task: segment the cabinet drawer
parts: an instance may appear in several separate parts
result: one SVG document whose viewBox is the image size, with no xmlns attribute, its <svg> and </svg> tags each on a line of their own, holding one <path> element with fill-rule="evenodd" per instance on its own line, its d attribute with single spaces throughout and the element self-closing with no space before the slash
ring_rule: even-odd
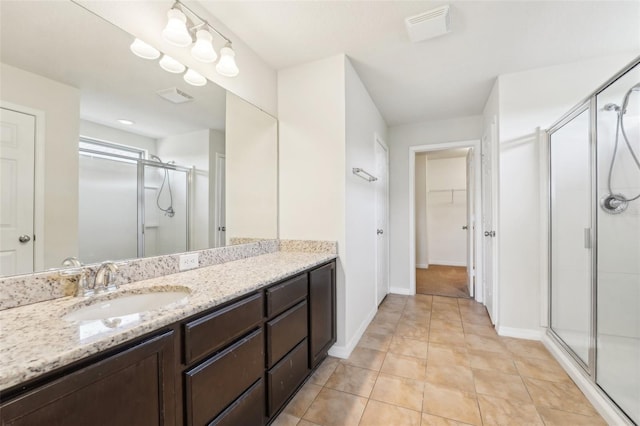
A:
<svg viewBox="0 0 640 426">
<path fill-rule="evenodd" d="M 267 317 L 271 318 L 299 302 L 307 296 L 308 290 L 308 281 L 307 274 L 302 274 L 266 290 Z"/>
<path fill-rule="evenodd" d="M 264 375 L 264 342 L 262 329 L 259 329 L 249 335 L 213 357 L 185 373 L 186 402 L 187 418 L 190 425 L 205 425 L 213 419 L 257 380 Z"/>
<path fill-rule="evenodd" d="M 268 415 L 271 416 L 281 407 L 288 398 L 306 377 L 309 372 L 307 359 L 308 357 L 308 343 L 306 338 L 290 353 L 281 361 L 267 373 L 268 387 Z"/>
<path fill-rule="evenodd" d="M 256 426 L 264 424 L 265 420 L 264 380 L 260 379 L 217 418 L 209 426 L 231 426 L 246 425 Z"/>
<path fill-rule="evenodd" d="M 184 336 L 185 340 L 184 349 L 185 364 L 189 364 L 194 361 L 225 346 L 261 323 L 263 316 L 263 296 L 261 292 L 212 313 L 185 324 Z"/>
<path fill-rule="evenodd" d="M 267 367 L 270 368 L 275 364 L 304 338 L 307 336 L 308 332 L 307 326 L 308 322 L 307 313 L 307 302 L 303 301 L 274 319 L 266 323 L 267 343 Z"/>
</svg>

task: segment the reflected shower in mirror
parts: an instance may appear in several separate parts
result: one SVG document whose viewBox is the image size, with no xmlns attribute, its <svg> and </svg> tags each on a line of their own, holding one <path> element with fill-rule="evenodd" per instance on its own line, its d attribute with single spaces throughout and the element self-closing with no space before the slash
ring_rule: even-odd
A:
<svg viewBox="0 0 640 426">
<path fill-rule="evenodd" d="M 2 123 L 2 186 L 0 276 L 31 272 L 61 266 L 62 259 L 75 255 L 84 263 L 152 256 L 222 246 L 233 240 L 277 238 L 277 120 L 211 82 L 199 88 L 186 83 L 182 75 L 164 72 L 157 63 L 134 56 L 129 49 L 134 37 L 73 2 L 5 1 L 2 6 L 0 37 L 0 116 Z"/>
</svg>

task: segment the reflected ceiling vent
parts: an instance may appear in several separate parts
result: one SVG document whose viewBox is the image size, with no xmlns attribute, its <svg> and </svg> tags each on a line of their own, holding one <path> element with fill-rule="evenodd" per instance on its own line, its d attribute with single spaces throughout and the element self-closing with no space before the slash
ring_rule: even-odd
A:
<svg viewBox="0 0 640 426">
<path fill-rule="evenodd" d="M 414 43 L 443 35 L 450 32 L 450 21 L 449 4 L 411 17 L 405 18 L 405 23 L 410 39 Z"/>
<path fill-rule="evenodd" d="M 175 104 L 179 104 L 191 101 L 194 99 L 191 95 L 177 88 L 176 87 L 160 90 L 156 92 L 159 96 Z"/>
</svg>

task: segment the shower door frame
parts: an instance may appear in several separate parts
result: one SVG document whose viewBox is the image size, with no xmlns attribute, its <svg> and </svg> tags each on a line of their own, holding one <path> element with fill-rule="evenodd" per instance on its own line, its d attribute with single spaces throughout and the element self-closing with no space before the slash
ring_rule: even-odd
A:
<svg viewBox="0 0 640 426">
<path fill-rule="evenodd" d="M 145 199 L 145 166 L 148 166 L 176 171 L 185 172 L 186 176 L 186 243 L 185 252 L 190 250 L 191 224 L 192 184 L 192 169 L 174 164 L 161 163 L 153 160 L 139 159 L 137 162 L 137 175 L 138 219 L 138 247 L 137 251 L 138 257 L 145 257 L 145 240 L 146 236 L 145 229 L 145 214 L 146 210 Z"/>
</svg>

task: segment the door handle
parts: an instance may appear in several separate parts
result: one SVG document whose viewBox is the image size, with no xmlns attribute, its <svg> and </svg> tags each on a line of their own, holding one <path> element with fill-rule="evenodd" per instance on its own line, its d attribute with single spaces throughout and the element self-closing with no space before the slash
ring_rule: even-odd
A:
<svg viewBox="0 0 640 426">
<path fill-rule="evenodd" d="M 19 237 L 18 239 L 20 243 L 26 243 L 30 241 L 31 239 L 32 238 L 28 235 L 25 234 L 20 236 Z"/>
<path fill-rule="evenodd" d="M 220 227 L 219 226 L 218 230 L 224 232 L 226 231 L 226 227 L 224 226 Z"/>
<path fill-rule="evenodd" d="M 378 234 L 376 235 L 380 235 L 383 234 L 383 230 L 381 229 L 377 229 L 376 233 Z"/>
<path fill-rule="evenodd" d="M 485 237 L 495 237 L 496 234 L 495 231 L 491 230 L 493 231 L 485 231 L 484 234 Z"/>
<path fill-rule="evenodd" d="M 467 230 L 469 228 L 467 227 L 469 226 L 466 225 L 462 226 L 463 231 L 464 230 Z"/>
</svg>

